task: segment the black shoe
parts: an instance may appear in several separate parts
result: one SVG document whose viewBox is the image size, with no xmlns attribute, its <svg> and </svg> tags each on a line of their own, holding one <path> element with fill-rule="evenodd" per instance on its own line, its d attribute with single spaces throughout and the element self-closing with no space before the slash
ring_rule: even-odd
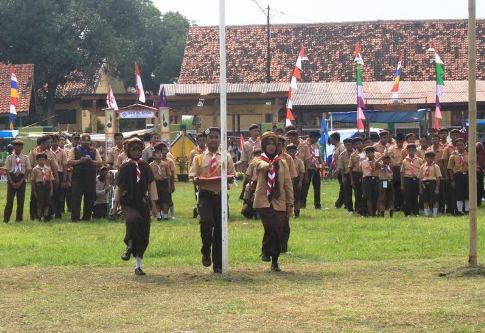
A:
<svg viewBox="0 0 485 333">
<path fill-rule="evenodd" d="M 464 216 L 464 213 L 459 211 L 458 211 L 454 214 L 457 216 Z"/>
<path fill-rule="evenodd" d="M 157 217 L 157 221 L 162 221 L 162 217 Z"/>
<path fill-rule="evenodd" d="M 143 276 L 147 274 L 140 268 L 135 268 L 135 275 L 139 276 Z"/>
<path fill-rule="evenodd" d="M 197 208 L 194 208 L 193 211 L 193 218 L 197 218 L 198 217 L 198 213 Z"/>
<path fill-rule="evenodd" d="M 282 270 L 279 267 L 278 263 L 272 263 L 271 267 L 271 271 L 275 272 L 279 272 Z"/>
<path fill-rule="evenodd" d="M 10 222 L 6 220 L 2 221 L 6 224 L 8 224 Z"/>
<path fill-rule="evenodd" d="M 214 273 L 217 274 L 222 274 L 222 268 L 216 267 L 214 267 L 213 270 Z"/>
<path fill-rule="evenodd" d="M 202 264 L 204 267 L 208 267 L 212 265 L 212 263 L 210 255 L 204 255 L 202 258 Z"/>
<path fill-rule="evenodd" d="M 389 213 L 391 219 L 393 216 L 393 210 L 390 210 Z"/>
<path fill-rule="evenodd" d="M 315 209 L 321 209 L 322 208 L 321 205 L 315 205 Z"/>
<path fill-rule="evenodd" d="M 262 261 L 265 262 L 270 262 L 271 260 L 270 256 L 266 254 L 263 253 L 261 256 Z"/>
<path fill-rule="evenodd" d="M 300 215 L 300 210 L 295 210 L 294 213 L 295 217 L 299 217 Z"/>
<path fill-rule="evenodd" d="M 126 248 L 125 252 L 121 255 L 121 259 L 125 261 L 126 261 L 130 260 L 132 252 L 132 249 L 130 248 Z"/>
</svg>

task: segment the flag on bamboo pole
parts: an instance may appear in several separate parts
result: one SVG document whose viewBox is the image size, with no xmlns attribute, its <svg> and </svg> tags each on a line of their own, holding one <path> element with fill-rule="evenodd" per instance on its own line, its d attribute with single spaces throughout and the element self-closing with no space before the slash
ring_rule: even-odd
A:
<svg viewBox="0 0 485 333">
<path fill-rule="evenodd" d="M 109 89 L 109 93 L 108 91 L 106 102 L 109 109 L 110 108 L 114 110 L 118 110 L 118 106 L 112 89 L 110 85 Z"/>
<path fill-rule="evenodd" d="M 360 51 L 360 44 L 357 43 L 355 49 L 354 53 L 355 57 L 354 60 L 357 64 L 356 71 L 357 93 L 357 130 L 364 129 L 363 119 L 365 121 L 365 116 L 363 112 L 365 108 L 365 104 L 364 99 L 365 97 L 363 88 L 362 73 L 362 67 L 364 64 Z"/>
<path fill-rule="evenodd" d="M 12 66 L 10 71 L 11 73 L 11 80 L 10 101 L 9 122 L 9 126 L 10 130 L 14 130 L 14 126 L 17 114 L 16 108 L 17 106 L 18 100 L 20 96 L 19 95 L 18 83 L 16 75 L 16 70 L 15 66 Z"/>
<path fill-rule="evenodd" d="M 139 66 L 135 62 L 135 66 L 136 84 L 136 91 L 138 99 L 140 102 L 145 103 L 146 101 L 145 97 L 145 93 L 143 87 L 141 78 L 141 74 Z"/>
<path fill-rule="evenodd" d="M 301 79 L 302 65 L 302 61 L 309 61 L 305 54 L 304 48 L 302 44 L 292 73 L 292 76 L 290 82 L 290 86 L 288 94 L 286 109 L 287 109 L 286 113 L 286 117 L 285 126 L 291 126 L 293 121 L 295 121 L 292 111 L 293 108 L 292 99 L 293 90 L 297 90 L 297 82 L 302 80 Z"/>
<path fill-rule="evenodd" d="M 393 101 L 393 103 L 398 103 L 399 93 L 399 88 L 401 77 L 403 55 L 401 54 L 398 62 L 396 70 L 394 73 L 394 78 L 393 85 L 391 90 L 392 94 L 391 97 Z"/>
<path fill-rule="evenodd" d="M 434 56 L 431 61 L 435 63 L 436 81 L 436 99 L 435 103 L 434 126 L 435 129 L 439 129 L 440 125 L 439 120 L 442 119 L 441 106 L 441 99 L 443 94 L 444 86 L 444 64 L 436 50 L 434 46 L 430 48 L 429 47 L 428 52 L 433 52 Z"/>
</svg>

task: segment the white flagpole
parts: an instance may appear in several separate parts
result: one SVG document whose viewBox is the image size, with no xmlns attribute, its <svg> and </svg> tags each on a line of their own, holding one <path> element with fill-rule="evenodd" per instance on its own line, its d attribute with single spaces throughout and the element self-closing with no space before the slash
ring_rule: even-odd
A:
<svg viewBox="0 0 485 333">
<path fill-rule="evenodd" d="M 227 183 L 227 137 L 226 114 L 226 52 L 225 29 L 225 0 L 220 0 L 219 19 L 219 35 L 220 57 L 220 107 L 221 151 L 221 159 L 222 163 L 221 174 L 221 191 L 222 235 L 222 273 L 226 275 L 228 268 L 228 226 Z"/>
</svg>

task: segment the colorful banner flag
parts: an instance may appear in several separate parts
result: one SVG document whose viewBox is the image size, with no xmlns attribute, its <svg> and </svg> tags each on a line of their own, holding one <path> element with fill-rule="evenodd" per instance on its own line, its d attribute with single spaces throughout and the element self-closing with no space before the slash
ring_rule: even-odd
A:
<svg viewBox="0 0 485 333">
<path fill-rule="evenodd" d="M 139 66 L 135 63 L 135 67 L 136 83 L 136 91 L 138 99 L 140 102 L 144 103 L 146 102 L 144 89 L 143 88 L 141 77 L 141 74 Z"/>
<path fill-rule="evenodd" d="M 285 126 L 291 126 L 295 120 L 292 111 L 293 107 L 292 100 L 292 94 L 293 90 L 297 90 L 297 81 L 301 81 L 302 61 L 308 61 L 308 59 L 305 55 L 304 48 L 302 44 L 292 74 L 290 82 L 290 86 L 288 94 L 286 109 L 287 108 Z"/>
<path fill-rule="evenodd" d="M 435 63 L 436 81 L 436 99 L 435 104 L 434 125 L 434 129 L 439 129 L 440 125 L 439 121 L 442 119 L 441 106 L 441 99 L 443 94 L 444 88 L 444 64 L 436 50 L 434 46 L 430 48 L 429 47 L 428 52 L 433 52 L 434 56 L 431 61 Z"/>
<path fill-rule="evenodd" d="M 166 94 L 163 85 L 160 85 L 159 96 L 158 102 L 157 103 L 157 107 L 160 108 L 164 107 L 168 107 L 168 104 Z"/>
<path fill-rule="evenodd" d="M 363 88 L 362 73 L 362 68 L 361 68 L 364 64 L 360 51 L 360 44 L 357 43 L 355 49 L 354 53 L 355 57 L 354 60 L 357 64 L 356 71 L 357 93 L 357 129 L 359 130 L 364 129 L 363 119 L 365 121 L 365 116 L 363 112 L 365 108 L 365 103 L 364 99 L 365 97 Z"/>
<path fill-rule="evenodd" d="M 119 109 L 113 92 L 111 86 L 109 86 L 109 91 L 107 95 L 106 101 L 107 107 L 113 109 L 113 110 L 117 110 Z"/>
<path fill-rule="evenodd" d="M 19 97 L 20 97 L 19 92 L 18 83 L 16 75 L 16 70 L 15 66 L 11 66 L 11 80 L 10 101 L 9 123 L 9 126 L 10 130 L 14 130 L 14 126 L 17 114 L 16 110 Z"/>
<path fill-rule="evenodd" d="M 394 73 L 394 78 L 393 85 L 391 90 L 392 94 L 391 97 L 393 101 L 393 103 L 398 103 L 399 95 L 399 87 L 401 78 L 402 64 L 403 56 L 401 53 L 396 70 Z"/>
</svg>

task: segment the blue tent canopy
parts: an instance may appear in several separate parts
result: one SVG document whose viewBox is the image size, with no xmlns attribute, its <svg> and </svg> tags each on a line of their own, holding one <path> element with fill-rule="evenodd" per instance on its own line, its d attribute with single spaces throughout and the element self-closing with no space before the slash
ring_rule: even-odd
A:
<svg viewBox="0 0 485 333">
<path fill-rule="evenodd" d="M 419 122 L 425 119 L 426 110 L 421 109 L 416 111 L 382 111 L 378 110 L 364 111 L 364 114 L 367 122 L 372 123 L 400 123 Z M 332 112 L 331 114 L 333 122 L 356 123 L 357 111 L 351 111 L 347 112 Z"/>
<path fill-rule="evenodd" d="M 15 138 L 18 134 L 18 130 L 0 130 L 0 138 L 6 139 L 9 138 Z"/>
</svg>

